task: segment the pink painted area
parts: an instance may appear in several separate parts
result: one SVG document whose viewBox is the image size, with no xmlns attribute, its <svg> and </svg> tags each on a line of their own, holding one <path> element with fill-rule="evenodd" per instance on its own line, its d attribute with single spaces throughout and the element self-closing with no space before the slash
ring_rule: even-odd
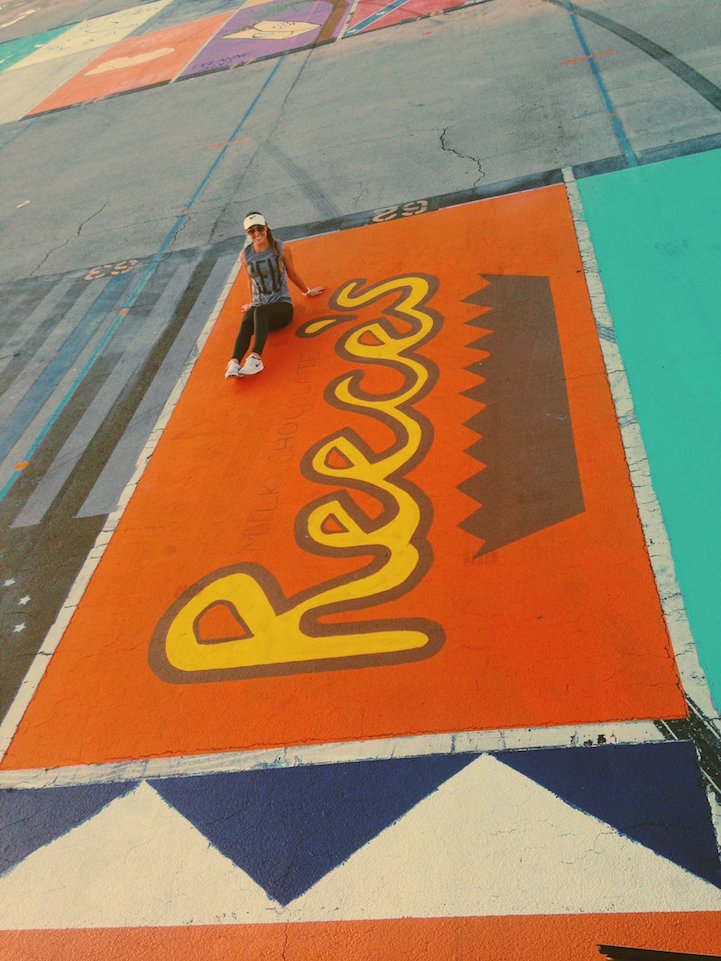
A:
<svg viewBox="0 0 721 961">
<path fill-rule="evenodd" d="M 357 31 L 362 33 L 388 26 L 417 19 L 472 4 L 474 0 L 450 0 L 408 0 L 395 8 L 391 6 L 390 0 L 360 0 L 346 30 L 346 36 L 352 34 Z M 365 26 L 361 26 L 366 20 L 380 14 L 376 20 Z M 385 9 L 389 9 L 387 13 L 381 14 Z M 475 0 L 477 3 L 485 0 Z"/>
</svg>

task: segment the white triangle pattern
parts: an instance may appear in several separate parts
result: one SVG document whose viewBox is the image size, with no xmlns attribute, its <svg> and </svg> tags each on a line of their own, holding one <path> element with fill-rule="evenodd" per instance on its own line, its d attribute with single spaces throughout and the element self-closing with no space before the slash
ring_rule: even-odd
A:
<svg viewBox="0 0 721 961">
<path fill-rule="evenodd" d="M 359 920 L 380 918 L 721 910 L 721 891 L 600 821 L 569 806 L 549 791 L 486 754 L 460 771 L 283 910 L 243 871 L 217 851 L 199 831 L 146 784 L 113 801 L 93 817 L 27 858 L 0 879 L 0 929 L 10 929 Z"/>
<path fill-rule="evenodd" d="M 161 798 L 149 785 L 143 783 L 128 795 L 114 800 L 97 814 L 58 839 L 34 852 L 0 879 L 0 928 L 9 929 L 140 926 L 231 923 L 276 919 L 279 907 L 249 876 L 211 846 L 206 837 Z"/>
<path fill-rule="evenodd" d="M 299 921 L 379 918 L 720 910 L 721 890 L 625 836 L 604 822 L 571 807 L 548 790 L 486 754 L 469 765 L 326 876 L 287 909 L 286 918 Z"/>
</svg>

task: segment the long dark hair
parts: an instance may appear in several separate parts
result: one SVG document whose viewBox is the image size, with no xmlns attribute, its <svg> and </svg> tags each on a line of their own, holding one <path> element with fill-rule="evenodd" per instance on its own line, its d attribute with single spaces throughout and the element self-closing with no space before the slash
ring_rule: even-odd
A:
<svg viewBox="0 0 721 961">
<path fill-rule="evenodd" d="M 275 257 L 278 268 L 281 274 L 285 266 L 281 256 L 278 244 L 268 223 L 266 222 L 266 233 L 272 251 Z M 259 211 L 251 211 L 246 214 L 246 218 L 254 215 L 265 216 Z"/>
</svg>

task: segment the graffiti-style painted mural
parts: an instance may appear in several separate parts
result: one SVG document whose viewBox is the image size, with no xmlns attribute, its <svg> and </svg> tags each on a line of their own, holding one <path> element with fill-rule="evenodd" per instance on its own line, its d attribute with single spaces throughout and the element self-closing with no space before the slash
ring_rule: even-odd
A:
<svg viewBox="0 0 721 961">
<path fill-rule="evenodd" d="M 238 322 L 240 289 L 231 295 L 145 475 L 75 615 L 4 762 L 6 768 L 76 764 L 127 758 L 420 733 L 685 716 L 685 708 L 635 506 L 578 257 L 565 191 L 559 186 L 304 242 L 301 257 L 335 292 L 322 315 L 301 317 L 299 328 L 275 336 L 263 378 L 232 384 L 220 395 L 215 384 Z M 384 265 L 402 250 L 405 271 L 390 273 Z M 472 241 L 478 234 L 493 239 L 479 256 Z M 217 683 L 228 684 L 219 704 Z M 88 716 L 97 729 L 88 740 Z M 269 391 L 279 402 L 269 412 Z"/>
<path fill-rule="evenodd" d="M 721 870 L 706 797 L 700 785 L 687 789 L 698 773 L 693 745 L 682 743 L 485 754 L 460 754 L 167 778 L 0 792 L 0 810 L 13 828 L 7 836 L 0 887 L 0 923 L 5 927 L 88 927 L 190 924 L 366 921 L 385 919 L 634 912 L 651 910 L 708 911 L 721 909 Z M 82 887 L 57 889 L 57 872 L 74 874 L 91 851 L 95 862 Z M 132 900 L 108 897 L 108 886 L 130 886 Z M 110 841 L 103 853 L 92 850 L 103 835 Z M 534 811 L 532 820 L 522 816 L 523 809 Z"/>
<path fill-rule="evenodd" d="M 653 164 L 633 121 L 607 95 L 603 69 L 639 49 L 714 111 L 721 105 L 709 81 L 657 44 L 587 8 L 563 3 L 495 4 L 463 14 L 458 0 L 153 0 L 117 10 L 113 0 L 69 0 L 54 20 L 50 3 L 9 1 L 1 12 L 0 122 L 19 121 L 0 146 L 4 162 L 27 142 L 52 144 L 79 121 L 107 125 L 127 111 L 199 98 L 207 114 L 198 176 L 179 215 L 172 190 L 161 213 L 174 224 L 159 246 L 102 247 L 105 198 L 68 229 L 93 255 L 44 275 L 40 254 L 31 273 L 0 283 L 0 953 L 16 961 L 125 961 L 150 958 L 280 961 L 544 961 L 721 956 L 721 729 L 711 693 L 721 697 L 717 634 L 718 448 L 718 149 Z M 278 222 L 302 275 L 325 287 L 321 297 L 295 296 L 294 324 L 270 335 L 259 377 L 223 378 L 247 294 L 227 206 L 244 204 L 255 169 L 226 149 L 297 114 L 280 112 L 313 52 L 307 93 L 336 41 L 393 54 L 389 26 L 447 12 L 450 17 L 405 31 L 414 40 L 448 32 L 452 21 L 509 21 L 513 54 L 548 12 L 547 28 L 575 43 L 548 67 L 552 86 L 573 69 L 594 71 L 588 103 L 604 103 L 602 147 L 617 142 L 620 155 L 553 169 L 527 166 L 528 179 L 484 183 L 484 163 L 440 134 L 443 162 L 473 161 L 472 180 L 413 194 L 385 185 L 364 212 L 315 183 L 288 152 L 278 195 L 304 190 L 304 205 Z M 206 206 L 223 205 L 207 237 L 190 210 L 221 165 Z M 111 180 L 119 202 L 110 220 L 137 242 L 121 175 Z M 56 111 L 182 80 L 184 84 L 86 109 Z M 221 129 L 202 91 L 223 87 Z M 18 222 L 38 201 L 29 189 L 11 205 Z M 261 95 L 277 75 L 289 82 L 266 110 Z M 197 81 L 269 57 L 275 64 Z M 593 41 L 613 26 L 615 47 L 585 43 Z M 245 100 L 231 126 L 236 78 Z M 190 125 L 198 106 L 167 113 Z M 178 178 L 191 176 L 179 152 Z"/>
<path fill-rule="evenodd" d="M 188 65 L 181 75 L 185 77 L 238 66 L 251 61 L 272 57 L 334 39 L 339 30 L 347 8 L 346 0 L 331 2 L 324 0 L 274 0 L 274 2 L 243 6 Z"/>
<path fill-rule="evenodd" d="M 221 14 L 204 20 L 128 38 L 107 49 L 74 77 L 33 109 L 30 113 L 37 114 L 82 102 L 90 101 L 129 90 L 166 83 L 179 74 L 187 63 L 227 19 L 228 15 Z"/>
<path fill-rule="evenodd" d="M 26 55 L 16 59 L 19 41 L 8 41 L 10 57 L 14 62 L 0 74 L 0 123 L 18 120 L 29 113 L 36 105 L 78 74 L 103 51 L 112 47 L 140 25 L 151 20 L 155 14 L 172 0 L 152 0 L 152 2 L 125 9 L 113 14 L 95 18 L 27 38 Z M 5 60 L 5 44 L 0 44 L 0 61 Z"/>
<path fill-rule="evenodd" d="M 467 6 L 469 0 L 415 0 L 385 4 L 372 0 L 353 4 L 348 0 L 262 0 L 204 0 L 190 4 L 184 0 L 156 0 L 112 15 L 98 17 L 0 44 L 0 70 L 23 69 L 23 76 L 0 80 L 0 124 L 121 93 L 232 68 L 383 27 Z"/>
</svg>

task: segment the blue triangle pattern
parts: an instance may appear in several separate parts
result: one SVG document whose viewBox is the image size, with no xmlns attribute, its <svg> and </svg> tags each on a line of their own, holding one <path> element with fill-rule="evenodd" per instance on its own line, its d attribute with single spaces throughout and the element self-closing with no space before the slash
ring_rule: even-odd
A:
<svg viewBox="0 0 721 961">
<path fill-rule="evenodd" d="M 121 783 L 27 789 L 0 789 L 0 874 L 4 873 L 35 851 L 58 838 L 96 814 L 114 799 L 128 793 L 137 786 L 137 781 Z"/>
<path fill-rule="evenodd" d="M 365 761 L 149 781 L 154 789 L 204 834 L 218 850 L 249 874 L 272 898 L 284 905 L 290 902 L 476 758 L 476 754 L 431 756 L 378 761 Z"/>
<path fill-rule="evenodd" d="M 710 810 L 693 743 L 677 742 L 630 745 L 609 745 L 585 748 L 541 749 L 495 754 L 497 759 L 546 788 L 571 805 L 606 822 L 624 834 L 714 885 L 721 887 L 721 867 Z"/>
</svg>

